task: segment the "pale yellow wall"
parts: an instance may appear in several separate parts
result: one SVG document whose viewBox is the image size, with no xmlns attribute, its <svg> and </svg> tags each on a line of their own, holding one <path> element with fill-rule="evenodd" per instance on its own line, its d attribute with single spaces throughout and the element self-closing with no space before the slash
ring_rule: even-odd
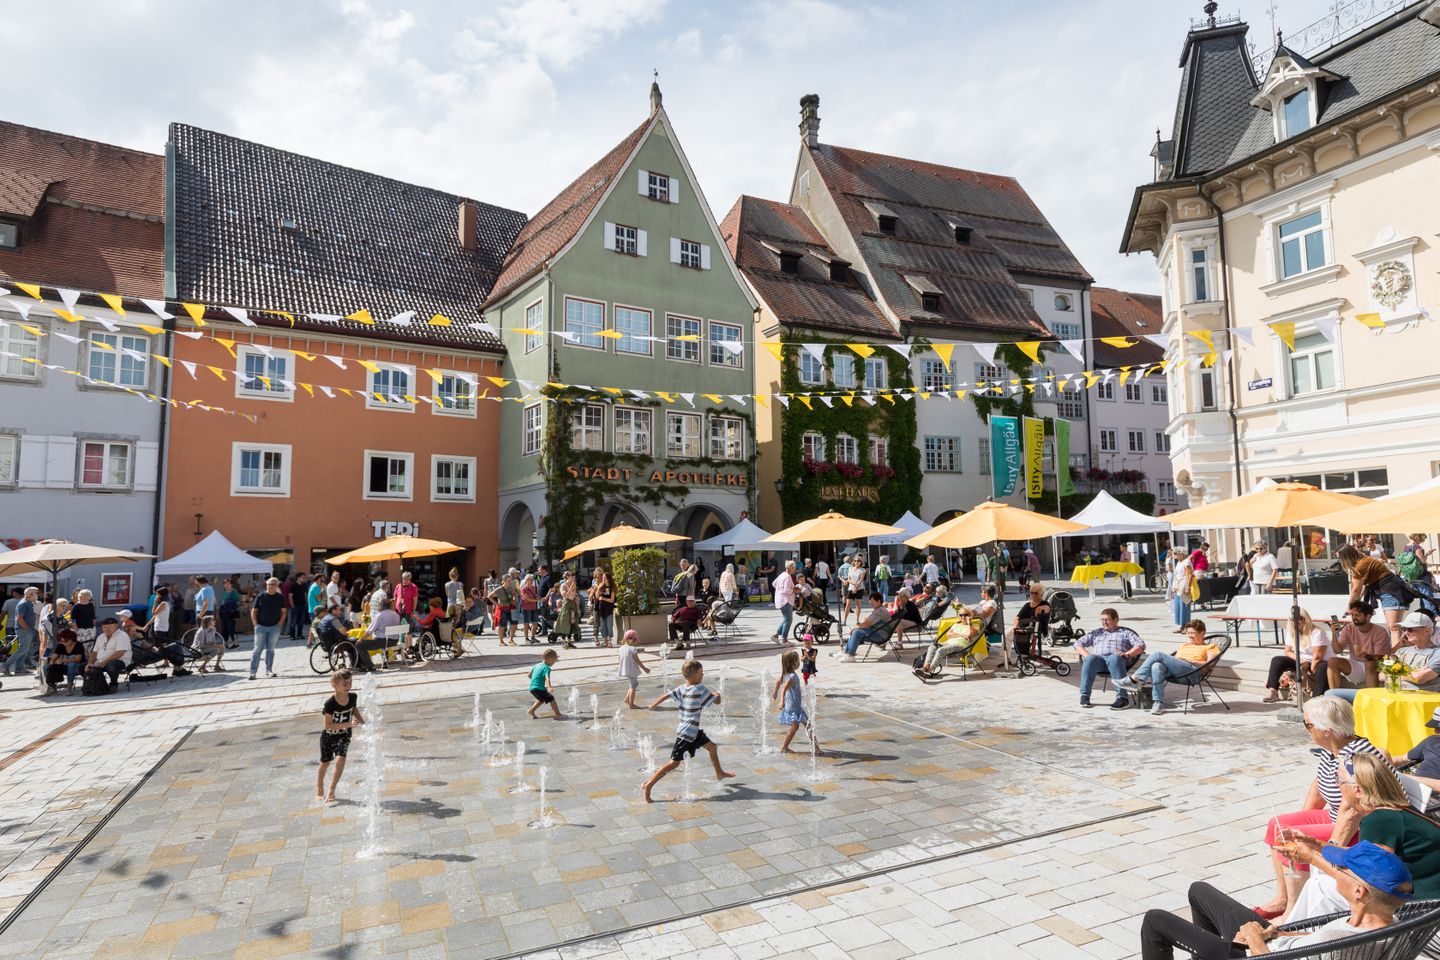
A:
<svg viewBox="0 0 1440 960">
<path fill-rule="evenodd" d="M 762 341 L 778 340 L 778 323 L 769 308 L 762 303 L 753 328 L 757 347 L 753 350 L 756 393 L 771 395 L 768 409 L 757 407 L 755 414 L 755 439 L 757 454 L 757 487 L 759 516 L 753 521 L 766 530 L 779 530 L 783 524 L 779 496 L 775 489 L 775 481 L 781 477 L 781 461 L 780 442 L 782 406 L 772 396 L 780 391 L 781 365 L 770 350 L 757 346 Z"/>
</svg>

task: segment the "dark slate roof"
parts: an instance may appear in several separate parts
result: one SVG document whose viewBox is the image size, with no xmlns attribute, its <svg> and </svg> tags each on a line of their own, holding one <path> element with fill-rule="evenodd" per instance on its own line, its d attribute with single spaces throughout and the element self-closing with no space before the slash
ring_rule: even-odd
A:
<svg viewBox="0 0 1440 960">
<path fill-rule="evenodd" d="M 137 297 L 160 298 L 164 290 L 164 156 L 0 121 L 0 206 L 13 216 L 28 216 L 18 250 L 0 250 L 0 278 Z"/>
<path fill-rule="evenodd" d="M 993 335 L 997 338 L 1051 336 L 1033 309 L 1029 295 L 1016 284 L 1014 274 L 1087 282 L 1091 278 L 1015 179 L 835 146 L 821 144 L 807 148 L 875 280 L 878 294 L 897 316 L 924 324 Z M 920 295 L 905 277 L 924 276 L 942 292 L 941 313 L 922 312 Z M 881 233 L 868 203 L 885 205 L 898 216 L 895 235 Z M 969 245 L 957 243 L 953 229 L 958 224 L 973 229 Z"/>
<path fill-rule="evenodd" d="M 799 206 L 741 195 L 720 225 L 721 233 L 739 269 L 781 323 L 872 339 L 899 340 L 899 335 L 879 307 L 850 272 L 845 282 L 830 280 L 830 262 L 839 259 Z M 780 270 L 777 249 L 800 254 L 797 274 L 789 274 Z"/>
<path fill-rule="evenodd" d="M 653 114 L 599 160 L 568 185 L 521 229 L 504 260 L 502 271 L 487 300 L 487 304 L 496 302 L 538 273 L 548 261 L 573 239 L 602 198 L 611 182 L 622 171 L 626 161 L 658 116 Z"/>
<path fill-rule="evenodd" d="M 1109 288 L 1091 287 L 1092 334 L 1096 339 L 1094 346 L 1094 363 L 1099 368 L 1112 368 L 1127 365 L 1156 363 L 1163 359 L 1164 349 L 1149 341 L 1141 340 L 1126 349 L 1099 342 L 1099 338 L 1128 337 L 1137 338 L 1160 334 L 1163 321 L 1161 300 L 1159 296 L 1125 292 Z"/>
<path fill-rule="evenodd" d="M 297 327 L 372 337 L 496 350 L 500 341 L 469 326 L 480 319 L 479 308 L 497 278 L 505 252 L 526 220 L 522 213 L 479 202 L 476 251 L 462 250 L 457 239 L 458 207 L 465 198 L 179 123 L 170 125 L 170 141 L 174 150 L 176 295 L 179 299 L 295 313 Z M 304 313 L 347 315 L 364 308 L 379 322 L 373 326 L 343 320 L 336 324 L 306 320 Z M 409 328 L 385 323 L 389 317 L 409 311 L 417 313 Z M 434 312 L 451 318 L 450 328 L 427 325 Z M 256 321 L 289 326 L 284 319 L 256 316 Z"/>
<path fill-rule="evenodd" d="M 1182 73 L 1173 133 L 1176 144 L 1175 178 L 1195 176 L 1229 167 L 1270 151 L 1275 146 L 1271 113 L 1249 103 L 1259 89 L 1245 46 L 1246 24 L 1194 31 L 1187 38 L 1181 61 Z M 1396 92 L 1440 76 L 1440 30 L 1418 18 L 1430 0 L 1419 0 L 1351 37 L 1301 61 L 1336 77 L 1322 81 L 1317 127 L 1380 102 Z"/>
</svg>

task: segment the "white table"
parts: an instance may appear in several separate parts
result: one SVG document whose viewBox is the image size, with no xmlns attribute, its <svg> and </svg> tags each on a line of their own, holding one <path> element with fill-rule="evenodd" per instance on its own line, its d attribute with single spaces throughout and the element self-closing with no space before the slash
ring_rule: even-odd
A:
<svg viewBox="0 0 1440 960">
<path fill-rule="evenodd" d="M 1236 595 L 1222 613 L 1210 615 L 1226 622 L 1227 632 L 1232 632 L 1238 646 L 1241 621 L 1252 620 L 1256 622 L 1258 644 L 1260 624 L 1269 621 L 1274 627 L 1277 645 L 1282 643 L 1280 626 L 1292 621 L 1292 607 L 1296 602 L 1315 622 L 1330 622 L 1348 619 L 1349 596 L 1342 594 L 1301 594 L 1296 598 L 1287 593 L 1257 595 Z"/>
</svg>

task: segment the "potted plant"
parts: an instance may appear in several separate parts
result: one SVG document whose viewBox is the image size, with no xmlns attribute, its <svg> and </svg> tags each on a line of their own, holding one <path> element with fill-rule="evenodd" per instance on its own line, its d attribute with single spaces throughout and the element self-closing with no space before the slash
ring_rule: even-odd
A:
<svg viewBox="0 0 1440 960">
<path fill-rule="evenodd" d="M 641 644 L 663 643 L 667 635 L 666 614 L 662 611 L 665 551 L 658 547 L 648 546 L 616 550 L 609 556 L 616 597 L 616 610 L 619 630 L 635 629 Z"/>
</svg>

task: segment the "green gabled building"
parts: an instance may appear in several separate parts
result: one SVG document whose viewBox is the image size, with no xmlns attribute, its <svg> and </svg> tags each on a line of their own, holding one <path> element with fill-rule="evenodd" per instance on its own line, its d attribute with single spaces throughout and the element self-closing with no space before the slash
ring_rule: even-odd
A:
<svg viewBox="0 0 1440 960">
<path fill-rule="evenodd" d="M 503 565 L 559 555 L 567 546 L 621 522 L 702 539 L 726 529 L 754 508 L 754 420 L 752 331 L 756 304 L 739 274 L 663 107 L 658 85 L 651 85 L 651 112 L 636 129 L 569 185 L 521 229 L 484 307 L 485 319 L 499 331 L 506 348 L 506 395 L 527 397 L 502 403 L 500 471 L 500 555 Z"/>
</svg>

